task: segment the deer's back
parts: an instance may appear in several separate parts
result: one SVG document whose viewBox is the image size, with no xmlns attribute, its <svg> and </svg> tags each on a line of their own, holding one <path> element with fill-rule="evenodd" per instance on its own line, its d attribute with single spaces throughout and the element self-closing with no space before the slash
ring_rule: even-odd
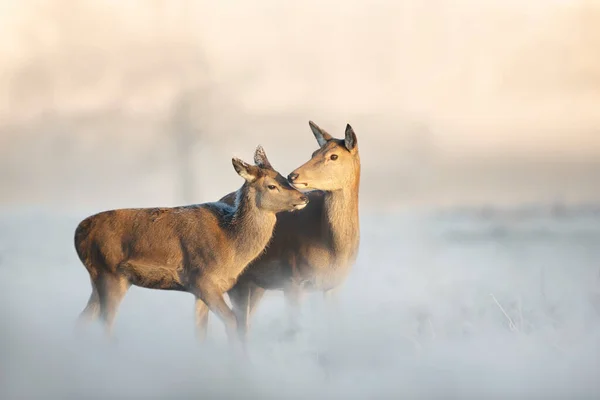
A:
<svg viewBox="0 0 600 400">
<path fill-rule="evenodd" d="M 166 268 L 182 269 L 188 261 L 202 259 L 205 265 L 220 254 L 227 253 L 227 233 L 222 227 L 233 210 L 229 206 L 214 204 L 204 204 L 206 205 L 169 208 L 120 209 L 98 213 L 82 221 L 76 230 L 75 243 L 79 256 L 86 265 L 101 265 L 114 271 L 121 264 L 129 260 L 140 264 L 157 265 Z"/>
</svg>

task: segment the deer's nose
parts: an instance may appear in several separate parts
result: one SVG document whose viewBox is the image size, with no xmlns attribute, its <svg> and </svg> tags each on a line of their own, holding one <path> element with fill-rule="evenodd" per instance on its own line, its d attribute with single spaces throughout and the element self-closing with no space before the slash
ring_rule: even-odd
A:
<svg viewBox="0 0 600 400">
<path fill-rule="evenodd" d="M 297 179 L 299 175 L 297 174 L 299 173 L 290 173 L 287 178 L 290 182 L 292 182 Z"/>
<path fill-rule="evenodd" d="M 307 204 L 309 200 L 307 196 L 301 196 L 300 199 L 300 201 L 306 204 L 306 202 Z"/>
</svg>

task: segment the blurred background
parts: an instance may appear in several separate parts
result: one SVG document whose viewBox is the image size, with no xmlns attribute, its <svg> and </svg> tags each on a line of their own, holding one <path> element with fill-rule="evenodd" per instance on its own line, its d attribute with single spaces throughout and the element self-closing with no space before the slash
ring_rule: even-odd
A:
<svg viewBox="0 0 600 400">
<path fill-rule="evenodd" d="M 600 22 L 600 2 L 593 0 L 463 0 L 349 1 L 343 2 L 307 0 L 303 2 L 171 0 L 1 0 L 0 13 L 0 205 L 66 209 L 169 205 L 214 200 L 242 184 L 229 163 L 232 154 L 250 160 L 255 146 L 262 143 L 275 166 L 285 175 L 309 158 L 316 145 L 307 124 L 310 119 L 340 138 L 347 122 L 353 126 L 359 138 L 363 168 L 360 204 L 365 208 L 401 208 L 413 205 L 556 203 L 589 203 L 600 199 Z"/>
</svg>

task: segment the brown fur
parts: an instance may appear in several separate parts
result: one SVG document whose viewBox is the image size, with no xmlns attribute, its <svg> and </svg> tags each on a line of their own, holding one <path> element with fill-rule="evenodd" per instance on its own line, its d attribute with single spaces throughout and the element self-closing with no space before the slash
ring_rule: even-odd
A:
<svg viewBox="0 0 600 400">
<path fill-rule="evenodd" d="M 239 159 L 233 159 L 234 168 L 247 182 L 235 193 L 236 199 L 230 204 L 219 202 L 169 208 L 123 209 L 102 212 L 84 219 L 75 230 L 75 249 L 90 275 L 92 286 L 92 293 L 86 307 L 81 314 L 80 319 L 93 319 L 101 315 L 110 334 L 119 304 L 130 286 L 134 285 L 146 288 L 190 292 L 196 296 L 196 315 L 199 326 L 207 319 L 209 309 L 217 314 L 224 322 L 231 339 L 237 324 L 235 316 L 223 299 L 223 293 L 231 289 L 247 264 L 261 253 L 270 240 L 276 220 L 276 213 L 303 207 L 308 199 L 291 186 L 279 173 L 272 169 L 263 150 L 259 147 L 256 154 L 264 162 L 262 167 L 248 165 Z M 199 332 L 202 339 L 205 332 Z"/>
<path fill-rule="evenodd" d="M 290 174 L 289 179 L 297 175 L 292 182 L 298 184 L 297 188 L 316 191 L 309 193 L 310 203 L 301 212 L 279 214 L 271 242 L 263 254 L 253 261 L 240 277 L 235 286 L 228 292 L 243 335 L 248 328 L 249 320 L 265 290 L 283 290 L 292 313 L 296 313 L 303 291 L 323 291 L 327 296 L 344 282 L 357 256 L 360 238 L 358 203 L 360 179 L 360 161 L 356 136 L 350 125 L 346 127 L 345 140 L 336 140 L 311 121 L 310 126 L 321 147 L 314 152 L 310 160 Z M 235 195 L 231 192 L 220 200 L 232 204 Z M 333 153 L 338 157 L 335 161 L 330 158 Z"/>
</svg>

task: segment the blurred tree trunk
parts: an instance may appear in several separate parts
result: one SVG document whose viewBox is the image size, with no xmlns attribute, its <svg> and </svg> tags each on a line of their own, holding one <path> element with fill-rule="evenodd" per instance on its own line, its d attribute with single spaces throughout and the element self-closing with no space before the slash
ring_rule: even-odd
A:
<svg viewBox="0 0 600 400">
<path fill-rule="evenodd" d="M 197 198 L 195 188 L 196 182 L 193 163 L 193 151 L 200 136 L 193 124 L 192 113 L 192 95 L 188 92 L 184 91 L 176 101 L 173 113 L 173 137 L 175 144 L 175 154 L 179 177 L 179 196 L 182 202 L 188 204 L 194 202 Z"/>
<path fill-rule="evenodd" d="M 183 203 L 189 204 L 197 201 L 196 184 L 193 159 L 193 151 L 200 136 L 194 126 L 193 119 L 193 105 L 194 99 L 191 81 L 187 68 L 183 68 L 179 77 L 180 93 L 178 98 L 174 101 L 173 120 L 173 131 L 176 154 L 175 154 L 179 177 L 179 197 Z M 188 0 L 181 0 L 180 7 L 180 32 L 184 40 L 189 40 L 190 36 L 189 24 L 191 16 L 190 4 Z"/>
</svg>

